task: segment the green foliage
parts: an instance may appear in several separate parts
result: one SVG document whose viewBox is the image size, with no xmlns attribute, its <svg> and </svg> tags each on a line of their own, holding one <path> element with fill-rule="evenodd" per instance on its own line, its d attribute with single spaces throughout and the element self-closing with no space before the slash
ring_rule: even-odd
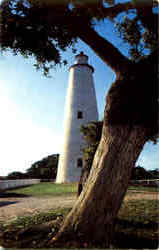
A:
<svg viewBox="0 0 159 250">
<path fill-rule="evenodd" d="M 81 132 L 83 133 L 84 137 L 84 138 L 88 144 L 83 150 L 85 163 L 84 165 L 84 169 L 90 171 L 92 164 L 94 156 L 95 153 L 99 143 L 101 137 L 103 122 L 101 121 L 97 122 L 93 122 L 89 123 L 86 125 L 81 127 Z"/>
<path fill-rule="evenodd" d="M 14 172 L 9 173 L 7 177 L 5 178 L 10 179 L 23 179 L 27 178 L 27 175 L 18 171 L 14 171 Z"/>
<path fill-rule="evenodd" d="M 145 27 L 144 19 L 142 15 L 134 15 L 134 18 L 129 18 L 130 12 L 127 12 L 125 17 L 121 22 L 119 15 L 124 13 L 125 9 L 116 7 L 114 0 L 89 0 L 85 1 L 71 0 L 40 0 L 3 0 L 0 6 L 0 44 L 2 52 L 10 49 L 16 55 L 19 53 L 26 58 L 32 56 L 35 60 L 35 66 L 37 70 L 43 70 L 44 75 L 48 75 L 51 68 L 57 65 L 66 64 L 67 60 L 61 56 L 68 47 L 72 47 L 74 53 L 74 46 L 84 28 L 87 30 L 87 27 L 93 27 L 98 24 L 100 24 L 100 21 L 108 18 L 116 22 L 120 33 L 124 41 L 125 41 L 131 45 L 130 53 L 133 59 L 137 59 L 144 54 L 144 49 L 147 48 L 151 50 L 156 47 L 156 33 Z M 110 5 L 115 6 L 113 10 L 109 12 L 105 6 L 109 7 Z M 154 15 L 151 15 L 149 22 L 152 23 Z M 136 13 L 136 3 L 132 12 Z"/>
<path fill-rule="evenodd" d="M 134 180 L 140 180 L 145 179 L 143 180 L 150 179 L 154 179 L 154 177 L 152 173 L 148 171 L 146 171 L 143 167 L 139 166 L 137 166 L 132 169 L 131 179 Z"/>
<path fill-rule="evenodd" d="M 156 28 L 156 32 L 152 32 L 152 31 L 144 27 L 137 13 L 133 12 L 133 15 L 129 17 L 128 15 L 124 16 L 120 22 L 117 18 L 116 23 L 116 27 L 119 34 L 125 43 L 128 43 L 130 47 L 129 52 L 130 59 L 137 62 L 138 61 L 143 57 L 144 57 L 151 52 L 157 47 L 158 42 L 157 35 L 158 37 L 157 30 Z M 156 20 L 152 20 L 153 23 Z"/>
<path fill-rule="evenodd" d="M 96 150 L 98 146 L 99 142 L 95 143 L 94 143 L 90 145 L 83 149 L 84 155 L 85 165 L 84 163 L 84 168 L 90 171 L 93 161 Z"/>
<path fill-rule="evenodd" d="M 7 228 L 11 228 L 15 230 L 22 228 L 27 228 L 32 226 L 41 224 L 54 220 L 59 216 L 63 216 L 68 213 L 69 209 L 67 208 L 68 209 L 63 209 L 53 210 L 46 212 L 40 212 L 34 215 L 30 216 L 22 216 L 16 217 L 8 222 L 7 223 L 3 223 L 3 227 L 5 231 Z"/>
<path fill-rule="evenodd" d="M 92 144 L 90 143 L 95 143 L 100 140 L 101 136 L 101 134 L 103 123 L 102 121 L 97 121 L 99 122 L 91 122 L 86 125 L 82 125 L 80 131 L 81 129 L 82 134 L 83 132 L 84 137 L 87 142 L 87 143 Z"/>
<path fill-rule="evenodd" d="M 42 183 L 34 185 L 29 186 L 29 187 L 20 188 L 13 190 L 7 192 L 11 193 L 14 192 L 14 193 L 27 195 L 32 196 L 61 196 L 70 195 L 76 193 L 77 189 L 77 184 L 57 184 L 49 182 L 50 183 L 45 182 L 47 183 Z"/>
<path fill-rule="evenodd" d="M 95 153 L 99 144 L 102 133 L 103 122 L 102 121 L 98 121 L 96 122 L 91 122 L 86 125 L 82 126 L 81 127 L 81 131 L 83 134 L 85 141 L 86 139 L 87 145 L 84 149 L 83 147 L 83 149 L 84 165 L 82 169 L 81 175 L 78 187 L 78 194 L 79 196 L 87 179 L 89 175 L 92 165 Z"/>
<path fill-rule="evenodd" d="M 46 157 L 41 160 L 34 163 L 30 168 L 26 170 L 26 172 L 29 178 L 33 178 L 48 179 L 54 179 L 56 178 L 57 170 L 59 156 L 58 154 L 54 154 Z"/>
<path fill-rule="evenodd" d="M 141 26 L 137 20 L 136 18 L 132 19 L 125 17 L 121 23 L 117 23 L 117 28 L 124 42 L 129 43 L 131 47 L 129 53 L 132 59 L 132 60 L 136 60 L 141 58 L 143 50 L 143 46 L 140 46 L 140 41 L 142 38 L 141 30 Z"/>
<path fill-rule="evenodd" d="M 58 64 L 62 63 L 62 59 L 60 51 L 65 51 L 67 47 L 72 46 L 76 40 L 73 34 L 69 31 L 67 22 L 68 18 L 69 12 L 68 6 L 62 6 L 62 14 L 59 10 L 59 6 L 55 7 L 52 14 L 54 17 L 50 25 L 50 21 L 46 21 L 45 17 L 49 15 L 48 10 L 37 5 L 35 1 L 31 4 L 24 0 L 12 1 L 14 0 L 4 0 L 1 5 L 0 18 L 0 38 L 1 50 L 5 51 L 9 48 L 13 51 L 14 55 L 20 54 L 27 58 L 32 55 L 35 58 L 36 62 L 34 65 L 37 70 L 42 69 L 44 74 L 44 75 L 48 75 L 49 69 Z M 59 20 L 58 14 L 63 16 Z M 66 60 L 63 61 L 65 65 Z"/>
</svg>

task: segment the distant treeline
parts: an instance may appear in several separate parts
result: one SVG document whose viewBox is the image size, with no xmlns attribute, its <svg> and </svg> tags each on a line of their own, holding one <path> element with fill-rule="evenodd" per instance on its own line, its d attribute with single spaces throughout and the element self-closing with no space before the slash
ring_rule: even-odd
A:
<svg viewBox="0 0 159 250">
<path fill-rule="evenodd" d="M 84 138 L 87 142 L 87 146 L 83 149 L 83 155 L 85 164 L 82 170 L 81 180 L 80 181 L 81 183 L 85 183 L 85 182 L 88 177 L 92 164 L 94 156 L 100 140 L 101 136 L 103 123 L 102 121 L 97 121 L 99 122 L 92 122 L 86 125 L 81 127 L 81 133 L 83 133 Z M 18 179 L 33 178 L 37 178 L 43 180 L 51 180 L 56 179 L 57 169 L 58 164 L 59 154 L 54 154 L 46 157 L 41 160 L 38 161 L 31 165 L 31 167 L 26 170 L 26 173 L 17 172 L 15 171 L 9 174 L 5 179 Z M 131 178 L 131 180 L 153 179 L 159 179 L 159 168 L 157 169 L 151 170 L 147 170 L 143 167 L 141 166 L 137 166 L 132 169 Z M 4 177 L 0 177 L 0 179 L 4 179 Z"/>
<path fill-rule="evenodd" d="M 14 171 L 8 174 L 8 176 L 4 177 L 0 177 L 1 180 L 6 179 L 10 180 L 17 179 L 26 179 L 35 178 L 39 179 L 53 180 L 56 178 L 57 172 L 57 168 L 58 164 L 59 154 L 52 154 L 54 155 L 50 155 L 32 164 L 31 167 L 26 170 L 26 173 L 23 173 L 18 171 Z"/>
</svg>

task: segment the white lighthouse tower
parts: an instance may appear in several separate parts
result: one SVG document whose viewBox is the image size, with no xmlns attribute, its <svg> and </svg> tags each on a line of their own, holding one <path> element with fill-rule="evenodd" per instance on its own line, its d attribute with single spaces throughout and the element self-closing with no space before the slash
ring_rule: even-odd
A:
<svg viewBox="0 0 159 250">
<path fill-rule="evenodd" d="M 81 125 L 85 125 L 89 122 L 98 120 L 98 115 L 96 98 L 93 77 L 94 68 L 88 64 L 88 57 L 82 52 L 75 57 L 75 64 L 70 67 L 69 79 L 69 83 L 66 101 L 65 119 L 64 126 L 64 140 L 63 149 L 60 156 L 58 168 L 56 183 L 72 182 L 76 182 L 80 180 L 81 170 L 84 164 L 83 155 L 82 150 L 86 144 L 84 139 L 80 130 Z"/>
</svg>

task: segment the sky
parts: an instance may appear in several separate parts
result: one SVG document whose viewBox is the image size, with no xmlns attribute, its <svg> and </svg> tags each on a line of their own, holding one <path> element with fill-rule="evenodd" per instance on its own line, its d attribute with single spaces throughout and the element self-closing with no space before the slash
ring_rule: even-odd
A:
<svg viewBox="0 0 159 250">
<path fill-rule="evenodd" d="M 14 171 L 18 171 L 25 172 L 34 162 L 54 153 L 60 153 L 62 148 L 64 127 L 63 126 L 65 102 L 66 93 L 68 85 L 69 68 L 74 62 L 74 54 L 69 50 L 63 54 L 68 61 L 68 66 L 58 67 L 51 71 L 51 78 L 44 77 L 40 71 L 37 72 L 33 66 L 34 62 L 33 59 L 25 59 L 21 56 L 14 56 L 9 52 L 0 56 L 0 153 L 0 176 L 4 176 Z M 82 51 L 89 56 L 89 63 L 95 68 L 94 77 L 94 81 L 98 106 L 99 118 L 102 119 L 105 105 L 105 97 L 107 92 L 111 85 L 115 80 L 115 75 L 111 69 L 107 67 L 97 55 L 86 45 L 80 40 L 76 47 L 78 52 Z M 137 163 L 148 169 L 152 169 L 159 168 L 159 144 L 155 145 L 151 143 L 147 143 L 142 152 Z M 114 38 L 114 34 L 111 36 L 108 34 L 110 40 L 123 51 L 125 47 L 120 39 Z M 101 34 L 104 32 L 104 23 L 98 30 Z M 128 53 L 126 48 L 124 53 Z"/>
</svg>

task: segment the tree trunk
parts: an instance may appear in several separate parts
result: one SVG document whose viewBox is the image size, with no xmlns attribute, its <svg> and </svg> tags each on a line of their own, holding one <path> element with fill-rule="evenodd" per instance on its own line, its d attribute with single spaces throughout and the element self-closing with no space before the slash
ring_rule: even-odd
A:
<svg viewBox="0 0 159 250">
<path fill-rule="evenodd" d="M 96 152 L 90 174 L 82 192 L 71 211 L 66 218 L 58 233 L 52 241 L 54 245 L 62 244 L 67 242 L 71 245 L 75 242 L 80 242 L 81 246 L 85 243 L 97 246 L 103 242 L 105 248 L 109 248 L 113 237 L 114 221 L 119 210 L 128 186 L 128 184 L 132 169 L 142 150 L 145 143 L 157 129 L 156 122 L 156 105 L 157 99 L 155 95 L 155 103 L 153 100 L 157 84 L 153 79 L 154 75 L 153 64 L 147 63 L 141 63 L 131 70 L 128 70 L 126 74 L 119 77 L 110 89 L 107 98 L 107 103 L 104 116 L 104 120 L 101 140 Z"/>
<path fill-rule="evenodd" d="M 96 153 L 92 168 L 86 184 L 80 196 L 72 210 L 66 219 L 62 227 L 53 241 L 62 242 L 78 241 L 82 243 L 88 242 L 97 245 L 102 242 L 104 243 L 105 247 L 109 247 L 110 245 L 113 234 L 114 219 L 115 219 L 128 186 L 128 183 L 131 171 L 146 141 L 146 131 L 139 126 L 133 127 L 134 128 L 119 126 L 104 126 L 103 130 L 102 139 Z"/>
</svg>

